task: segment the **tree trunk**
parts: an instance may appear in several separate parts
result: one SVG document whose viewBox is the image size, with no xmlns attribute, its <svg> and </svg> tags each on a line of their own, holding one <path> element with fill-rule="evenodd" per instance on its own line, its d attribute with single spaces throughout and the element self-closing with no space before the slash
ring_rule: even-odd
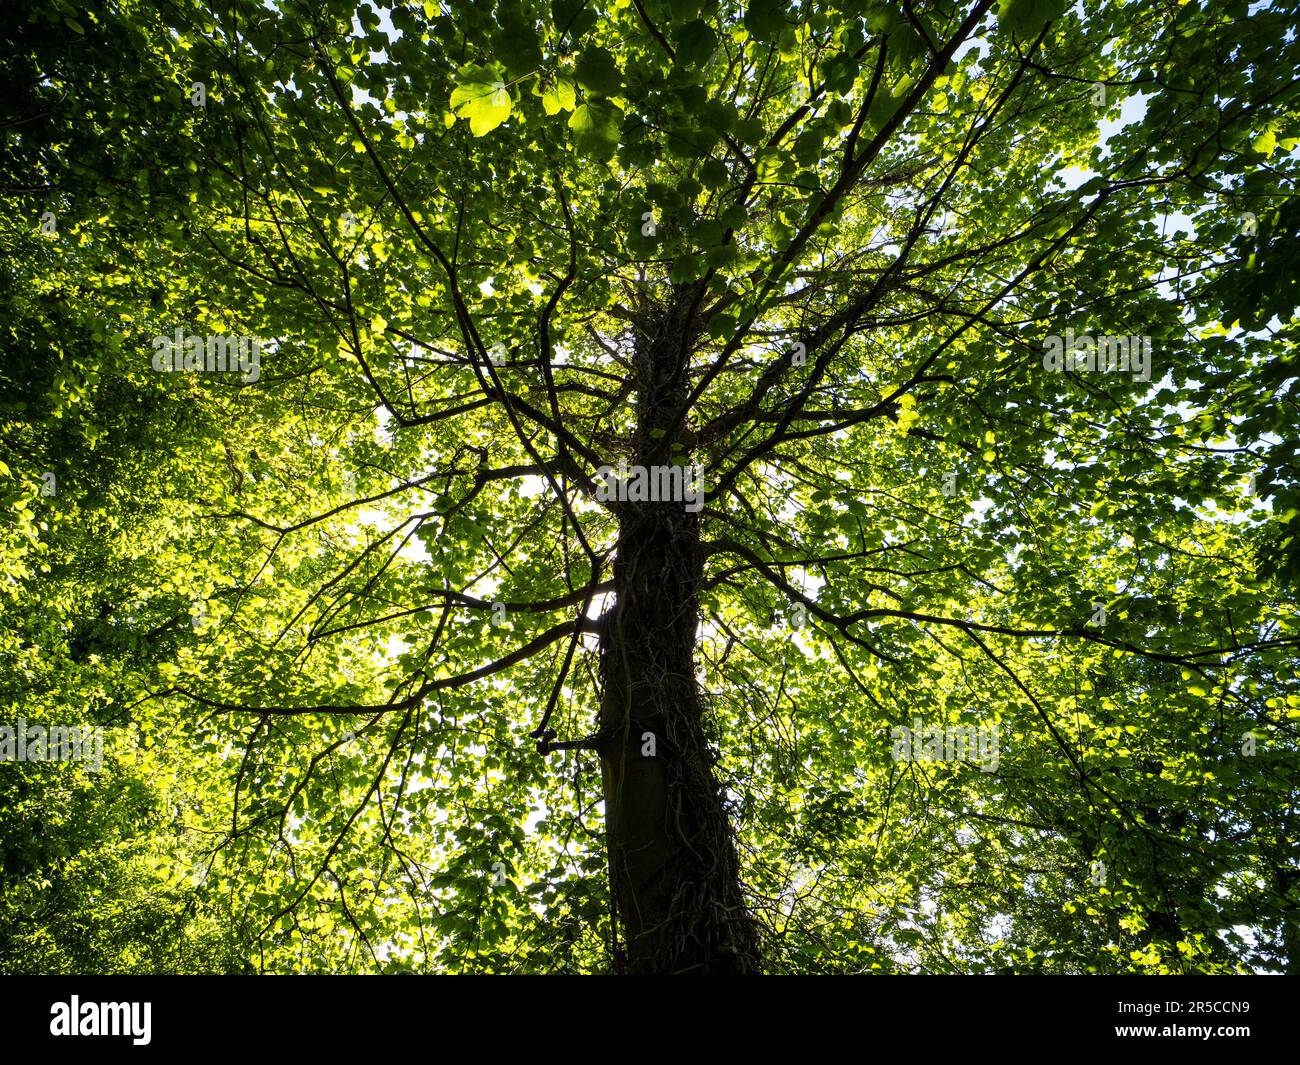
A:
<svg viewBox="0 0 1300 1065">
<path fill-rule="evenodd" d="M 603 692 L 599 733 L 612 893 L 624 939 L 619 969 L 634 974 L 740 974 L 758 971 L 755 925 L 744 904 L 732 831 L 712 765 L 696 682 L 694 656 L 703 561 L 697 516 L 678 501 L 624 503 L 620 509 L 620 530 L 614 571 L 615 604 L 606 615 L 601 657 Z M 652 429 L 670 430 L 669 409 L 684 393 L 684 299 L 660 318 L 654 336 L 636 351 L 638 411 L 635 463 L 645 465 L 655 438 Z"/>
</svg>

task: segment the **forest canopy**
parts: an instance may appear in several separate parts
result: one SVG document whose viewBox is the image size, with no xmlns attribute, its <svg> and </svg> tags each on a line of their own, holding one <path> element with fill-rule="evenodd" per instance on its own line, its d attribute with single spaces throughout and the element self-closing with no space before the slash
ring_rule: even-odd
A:
<svg viewBox="0 0 1300 1065">
<path fill-rule="evenodd" d="M 14 0 L 0 62 L 0 973 L 1243 973 L 1300 971 L 1297 378 L 1300 128 L 1298 4 L 1215 0 L 748 0 L 214 0 Z"/>
</svg>

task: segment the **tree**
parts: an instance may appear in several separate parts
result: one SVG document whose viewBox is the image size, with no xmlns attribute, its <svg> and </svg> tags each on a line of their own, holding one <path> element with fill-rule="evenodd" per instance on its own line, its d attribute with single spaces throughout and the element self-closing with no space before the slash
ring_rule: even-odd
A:
<svg viewBox="0 0 1300 1065">
<path fill-rule="evenodd" d="M 1089 2 L 740 4 L 670 0 L 364 4 L 228 2 L 122 11 L 116 23 L 49 13 L 84 72 L 105 68 L 118 33 L 146 57 L 113 85 L 43 82 L 49 38 L 23 37 L 14 49 L 37 138 L 10 138 L 11 172 L 65 154 L 86 125 L 139 160 L 144 173 L 62 190 L 74 219 L 35 275 L 74 271 L 70 246 L 121 217 L 126 282 L 168 275 L 69 366 L 96 374 L 85 405 L 119 422 L 123 379 L 157 399 L 139 432 L 172 434 L 166 472 L 132 489 L 172 588 L 132 586 L 126 631 L 178 633 L 168 652 L 131 663 L 120 698 L 212 760 L 192 769 L 228 870 L 209 874 L 213 898 L 244 899 L 263 968 L 604 968 L 637 973 L 869 970 L 1218 971 L 1296 965 L 1295 794 L 1295 285 L 1283 277 L 1297 223 L 1294 4 Z M 259 365 L 154 372 L 171 336 L 258 340 Z M 979 739 L 978 756 L 922 752 L 927 728 Z M 40 194 L 15 179 L 6 192 L 32 235 Z M 27 460 L 17 512 L 34 522 L 35 465 Z"/>
</svg>

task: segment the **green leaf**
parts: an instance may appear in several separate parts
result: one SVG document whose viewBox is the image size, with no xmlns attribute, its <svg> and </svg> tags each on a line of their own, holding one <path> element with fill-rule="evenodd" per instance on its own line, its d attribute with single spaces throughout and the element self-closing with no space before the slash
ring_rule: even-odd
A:
<svg viewBox="0 0 1300 1065">
<path fill-rule="evenodd" d="M 785 14 L 786 6 L 781 0 L 749 0 L 744 17 L 744 25 L 751 35 L 760 41 L 768 42 L 774 39 L 786 26 Z"/>
<path fill-rule="evenodd" d="M 680 27 L 674 34 L 676 60 L 683 68 L 694 68 L 704 65 L 711 58 L 718 43 L 717 35 L 705 21 L 697 18 Z"/>
<path fill-rule="evenodd" d="M 737 319 L 735 315 L 726 313 L 721 313 L 713 316 L 708 323 L 707 330 L 708 335 L 716 339 L 729 339 L 734 333 L 737 326 Z"/>
<path fill-rule="evenodd" d="M 472 134 L 476 137 L 481 137 L 503 123 L 512 111 L 512 100 L 504 84 L 504 70 L 494 64 L 490 66 L 473 65 L 463 68 L 451 97 L 451 106 L 458 116 L 469 120 Z"/>
<path fill-rule="evenodd" d="M 605 49 L 597 46 L 591 46 L 583 50 L 575 66 L 574 76 L 579 85 L 592 92 L 607 96 L 616 94 L 621 86 L 621 74 L 612 54 Z"/>
<path fill-rule="evenodd" d="M 551 7 L 553 21 L 556 29 L 567 36 L 570 41 L 578 39 L 596 24 L 598 17 L 593 4 L 588 0 L 552 0 Z"/>
<path fill-rule="evenodd" d="M 725 187 L 729 182 L 730 174 L 725 164 L 715 158 L 710 158 L 703 163 L 700 170 L 700 180 L 704 187 L 715 190 Z"/>
<path fill-rule="evenodd" d="M 723 210 L 719 216 L 720 224 L 729 229 L 739 229 L 747 222 L 747 212 L 743 204 L 732 204 Z"/>
<path fill-rule="evenodd" d="M 1066 8 L 1066 0 L 1000 0 L 997 15 L 999 26 L 1002 30 L 1024 38 L 1032 37 L 1040 33 L 1047 22 L 1060 16 Z"/>
<path fill-rule="evenodd" d="M 547 115 L 554 115 L 562 111 L 573 111 L 576 100 L 576 92 L 573 83 L 565 78 L 557 78 L 555 82 L 544 90 L 541 97 L 543 108 Z"/>
<path fill-rule="evenodd" d="M 575 132 L 574 143 L 580 153 L 606 160 L 612 156 L 618 144 L 620 127 L 623 117 L 622 110 L 607 101 L 591 100 L 577 108 L 568 121 L 568 126 Z"/>
<path fill-rule="evenodd" d="M 494 41 L 496 53 L 512 76 L 518 77 L 530 73 L 542 65 L 543 59 L 538 35 L 532 24 L 520 17 L 516 16 L 508 20 L 496 36 Z"/>
</svg>

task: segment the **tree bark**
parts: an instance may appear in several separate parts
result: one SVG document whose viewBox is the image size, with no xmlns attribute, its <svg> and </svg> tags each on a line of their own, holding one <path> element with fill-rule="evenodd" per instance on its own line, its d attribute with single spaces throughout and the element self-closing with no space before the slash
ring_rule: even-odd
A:
<svg viewBox="0 0 1300 1065">
<path fill-rule="evenodd" d="M 603 690 L 599 736 L 612 893 L 624 939 L 618 960 L 620 971 L 637 974 L 744 974 L 759 970 L 755 926 L 743 902 L 736 849 L 706 736 L 694 662 L 703 561 L 697 516 L 680 501 L 622 503 L 614 573 L 615 603 L 604 619 L 601 662 Z M 670 431 L 670 408 L 685 395 L 686 300 L 679 298 L 636 352 L 638 416 L 634 463 L 649 466 L 656 430 Z"/>
</svg>

